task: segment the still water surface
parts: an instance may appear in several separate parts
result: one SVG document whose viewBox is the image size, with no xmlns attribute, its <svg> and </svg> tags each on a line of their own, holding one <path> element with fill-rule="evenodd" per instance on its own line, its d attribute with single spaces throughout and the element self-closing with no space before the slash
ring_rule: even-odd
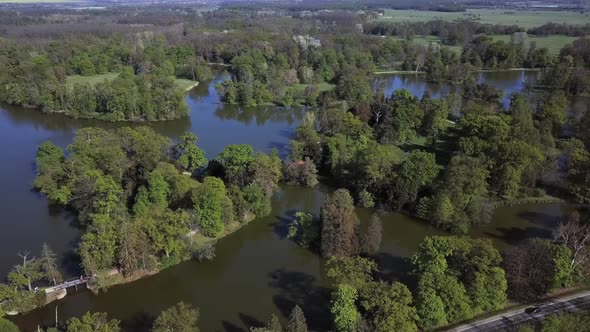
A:
<svg viewBox="0 0 590 332">
<path fill-rule="evenodd" d="M 203 331 L 243 331 L 274 313 L 283 319 L 296 303 L 303 307 L 314 329 L 325 329 L 330 327 L 322 259 L 284 238 L 286 224 L 297 209 L 318 213 L 327 188 L 309 189 L 285 185 L 273 198 L 273 213 L 268 217 L 258 219 L 218 243 L 216 247 L 216 258 L 208 263 L 187 262 L 166 270 L 159 274 L 130 284 L 115 287 L 105 293 L 94 295 L 88 292 L 72 292 L 66 299 L 14 319 L 26 331 L 32 331 L 39 325 L 50 325 L 54 320 L 56 304 L 60 321 L 90 311 L 102 311 L 122 320 L 128 331 L 146 330 L 145 326 L 162 310 L 180 301 L 189 302 L 201 308 L 200 326 Z M 42 243 L 47 242 L 62 258 L 62 265 L 71 277 L 80 272 L 71 252 L 80 236 L 73 216 L 63 210 L 50 208 L 43 196 L 31 190 L 35 174 L 34 156 L 38 145 L 48 139 L 63 147 L 71 142 L 76 129 L 89 126 L 113 128 L 129 124 L 112 124 L 88 120 L 80 120 L 3 106 L 0 110 L 0 147 L 2 178 L 0 206 L 2 229 L 0 233 L 0 275 L 4 276 L 18 260 L 16 252 L 28 250 L 37 254 Z M 199 144 L 211 159 L 228 144 L 244 143 L 264 152 L 276 147 L 283 156 L 288 152 L 288 143 L 295 128 L 305 113 L 305 109 L 272 107 L 244 108 L 221 104 L 212 82 L 195 88 L 186 99 L 190 109 L 190 119 L 148 124 L 158 132 L 174 139 L 190 130 L 201 139 Z M 472 236 L 493 238 L 498 247 L 503 248 L 530 236 L 548 236 L 564 214 L 566 207 L 558 204 L 544 204 L 497 209 L 491 223 L 473 231 Z M 444 233 L 423 223 L 399 214 L 383 214 L 384 238 L 380 252 L 377 256 L 382 276 L 389 279 L 405 279 L 408 259 L 425 236 Z M 413 76 L 389 76 L 384 81 L 386 93 L 404 87 L 420 97 L 427 88 L 435 98 L 443 96 L 452 88 L 428 84 Z M 480 73 L 481 78 L 510 91 L 522 90 L 528 73 L 518 72 Z M 359 208 L 358 215 L 364 223 L 373 211 Z M 582 100 L 577 107 L 586 108 L 588 103 Z"/>
</svg>

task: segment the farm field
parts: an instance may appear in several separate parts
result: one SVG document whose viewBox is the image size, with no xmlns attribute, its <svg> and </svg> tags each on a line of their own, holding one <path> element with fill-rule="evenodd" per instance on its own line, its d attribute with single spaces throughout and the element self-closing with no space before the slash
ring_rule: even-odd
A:
<svg viewBox="0 0 590 332">
<path fill-rule="evenodd" d="M 559 23 L 577 24 L 582 25 L 590 22 L 590 15 L 574 11 L 544 11 L 522 10 L 500 9 L 469 9 L 465 12 L 443 12 L 427 11 L 405 10 L 394 10 L 386 9 L 384 15 L 376 19 L 397 22 L 424 22 L 436 19 L 441 19 L 447 21 L 466 20 L 477 21 L 483 23 L 509 25 L 518 25 L 524 28 L 530 28 L 542 25 L 548 22 Z"/>
<path fill-rule="evenodd" d="M 88 76 L 82 76 L 78 75 L 68 76 L 65 83 L 69 86 L 72 86 L 76 84 L 83 84 L 87 83 L 93 86 L 100 82 L 106 80 L 110 81 L 117 77 L 119 73 L 108 73 L 104 74 L 100 74 Z M 187 90 L 195 86 L 197 82 L 187 79 L 183 79 L 175 78 L 175 82 L 178 87 L 183 90 Z"/>
<path fill-rule="evenodd" d="M 529 34 L 526 44 L 529 45 L 529 43 L 535 41 L 537 48 L 547 48 L 550 54 L 554 55 L 558 55 L 560 51 L 566 44 L 571 43 L 580 37 L 573 37 L 561 35 L 552 35 L 544 37 L 530 36 Z M 510 42 L 512 36 L 508 35 L 492 35 L 491 37 L 495 40 L 501 40 L 506 42 Z"/>
</svg>

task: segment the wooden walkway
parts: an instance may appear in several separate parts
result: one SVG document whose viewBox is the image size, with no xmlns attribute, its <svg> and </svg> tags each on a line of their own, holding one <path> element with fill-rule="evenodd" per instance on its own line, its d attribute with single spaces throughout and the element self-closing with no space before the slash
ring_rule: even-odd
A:
<svg viewBox="0 0 590 332">
<path fill-rule="evenodd" d="M 65 289 L 83 284 L 85 284 L 91 279 L 88 277 L 82 277 L 84 278 L 79 278 L 73 279 L 66 281 L 61 284 L 51 287 L 46 288 L 44 289 L 47 294 Z"/>
</svg>

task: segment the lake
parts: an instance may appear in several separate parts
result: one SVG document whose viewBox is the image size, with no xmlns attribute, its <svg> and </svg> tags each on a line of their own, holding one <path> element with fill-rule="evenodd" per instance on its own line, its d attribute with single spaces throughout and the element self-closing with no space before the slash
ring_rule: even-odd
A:
<svg viewBox="0 0 590 332">
<path fill-rule="evenodd" d="M 204 331 L 246 331 L 249 326 L 265 321 L 273 313 L 284 319 L 295 303 L 302 306 L 313 329 L 323 330 L 329 328 L 330 320 L 322 259 L 285 238 L 285 226 L 296 211 L 301 210 L 317 213 L 328 187 L 312 189 L 284 185 L 273 197 L 273 210 L 269 217 L 257 219 L 237 232 L 217 242 L 215 260 L 208 262 L 186 262 L 139 281 L 114 287 L 105 293 L 94 295 L 87 291 L 72 292 L 66 298 L 27 314 L 12 317 L 24 331 L 32 331 L 39 325 L 49 325 L 54 322 L 56 304 L 60 321 L 91 311 L 102 311 L 124 321 L 124 327 L 130 331 L 142 330 L 162 310 L 180 301 L 194 304 L 201 309 L 200 328 Z M 256 150 L 269 151 L 276 147 L 282 156 L 286 156 L 292 133 L 307 110 L 302 107 L 283 108 L 274 106 L 245 108 L 220 103 L 214 84 L 225 77 L 221 74 L 214 81 L 202 84 L 190 92 L 186 100 L 190 108 L 190 118 L 166 122 L 135 124 L 107 123 L 90 120 L 77 120 L 64 116 L 5 106 L 0 106 L 0 152 L 3 156 L 0 168 L 3 175 L 0 205 L 3 226 L 0 235 L 0 275 L 5 276 L 19 260 L 17 253 L 29 251 L 37 255 L 43 242 L 47 242 L 61 257 L 62 266 L 69 276 L 78 276 L 80 272 L 73 251 L 81 233 L 75 226 L 75 217 L 66 211 L 48 206 L 46 199 L 31 188 L 36 173 L 34 159 L 37 146 L 47 139 L 63 147 L 69 145 L 77 128 L 92 126 L 107 128 L 146 125 L 160 133 L 175 139 L 187 131 L 195 132 L 208 158 L 212 158 L 228 144 L 244 143 L 252 145 Z M 558 203 L 500 208 L 496 210 L 492 222 L 472 231 L 472 236 L 492 238 L 500 249 L 532 236 L 548 236 L 564 215 L 567 207 Z M 444 233 L 426 224 L 400 214 L 390 213 L 381 215 L 384 225 L 384 236 L 380 253 L 376 256 L 382 277 L 393 280 L 407 278 L 407 260 L 425 236 Z M 381 76 L 386 92 L 404 87 L 420 97 L 427 88 L 434 97 L 444 96 L 452 88 L 426 83 L 414 75 Z M 524 83 L 533 72 L 478 73 L 480 79 L 512 91 L 523 89 Z M 580 109 L 588 108 L 588 100 L 573 98 L 571 104 Z M 374 211 L 367 209 L 358 209 L 359 218 L 365 223 Z"/>
</svg>

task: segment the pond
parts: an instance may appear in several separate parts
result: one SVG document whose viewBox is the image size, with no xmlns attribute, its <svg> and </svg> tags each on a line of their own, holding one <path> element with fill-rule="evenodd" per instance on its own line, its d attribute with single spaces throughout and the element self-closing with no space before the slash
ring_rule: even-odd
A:
<svg viewBox="0 0 590 332">
<path fill-rule="evenodd" d="M 303 307 L 314 329 L 329 328 L 328 304 L 322 267 L 323 262 L 319 257 L 284 238 L 286 224 L 298 209 L 317 213 L 328 187 L 309 189 L 284 185 L 273 198 L 273 210 L 269 217 L 258 219 L 216 244 L 216 258 L 210 262 L 187 262 L 168 269 L 154 276 L 125 285 L 118 286 L 96 296 L 86 291 L 76 293 L 73 289 L 65 299 L 27 314 L 13 318 L 26 332 L 54 322 L 56 304 L 60 322 L 89 311 L 102 311 L 122 320 L 128 331 L 145 330 L 144 326 L 162 310 L 180 301 L 196 304 L 201 310 L 200 326 L 203 331 L 246 331 L 249 326 L 265 320 L 273 313 L 284 319 L 295 303 Z M 67 211 L 49 207 L 45 198 L 31 189 L 35 174 L 34 156 L 38 145 L 48 139 L 63 147 L 69 145 L 77 128 L 92 126 L 114 128 L 129 125 L 148 125 L 160 133 L 175 139 L 188 130 L 200 137 L 199 144 L 211 159 L 228 144 L 243 143 L 252 145 L 255 149 L 265 151 L 275 148 L 284 156 L 288 153 L 288 144 L 294 129 L 307 111 L 303 108 L 258 107 L 246 108 L 221 104 L 213 85 L 224 77 L 219 75 L 214 81 L 199 86 L 186 97 L 191 110 L 189 119 L 147 124 L 116 124 L 71 118 L 4 106 L 0 107 L 0 152 L 3 156 L 1 166 L 3 181 L 0 191 L 0 206 L 2 229 L 0 233 L 0 275 L 4 276 L 19 259 L 16 253 L 28 251 L 37 255 L 43 242 L 47 242 L 61 257 L 62 266 L 69 276 L 79 275 L 78 263 L 72 253 L 81 233 L 75 226 L 75 218 Z M 501 208 L 496 210 L 491 223 L 473 231 L 472 236 L 492 238 L 501 249 L 530 236 L 548 236 L 565 213 L 566 207 L 559 204 L 546 204 Z M 380 252 L 376 257 L 383 277 L 390 279 L 405 278 L 407 269 L 407 257 L 411 255 L 425 236 L 444 233 L 434 228 L 400 214 L 383 214 L 384 238 Z M 418 76 L 395 76 L 382 77 L 390 90 L 405 87 L 419 96 L 428 88 L 435 97 L 444 95 L 450 88 L 425 84 Z M 506 88 L 519 89 L 523 73 L 506 72 L 505 79 L 495 73 L 481 73 L 482 77 Z M 359 208 L 358 215 L 364 223 L 374 211 Z"/>
</svg>

